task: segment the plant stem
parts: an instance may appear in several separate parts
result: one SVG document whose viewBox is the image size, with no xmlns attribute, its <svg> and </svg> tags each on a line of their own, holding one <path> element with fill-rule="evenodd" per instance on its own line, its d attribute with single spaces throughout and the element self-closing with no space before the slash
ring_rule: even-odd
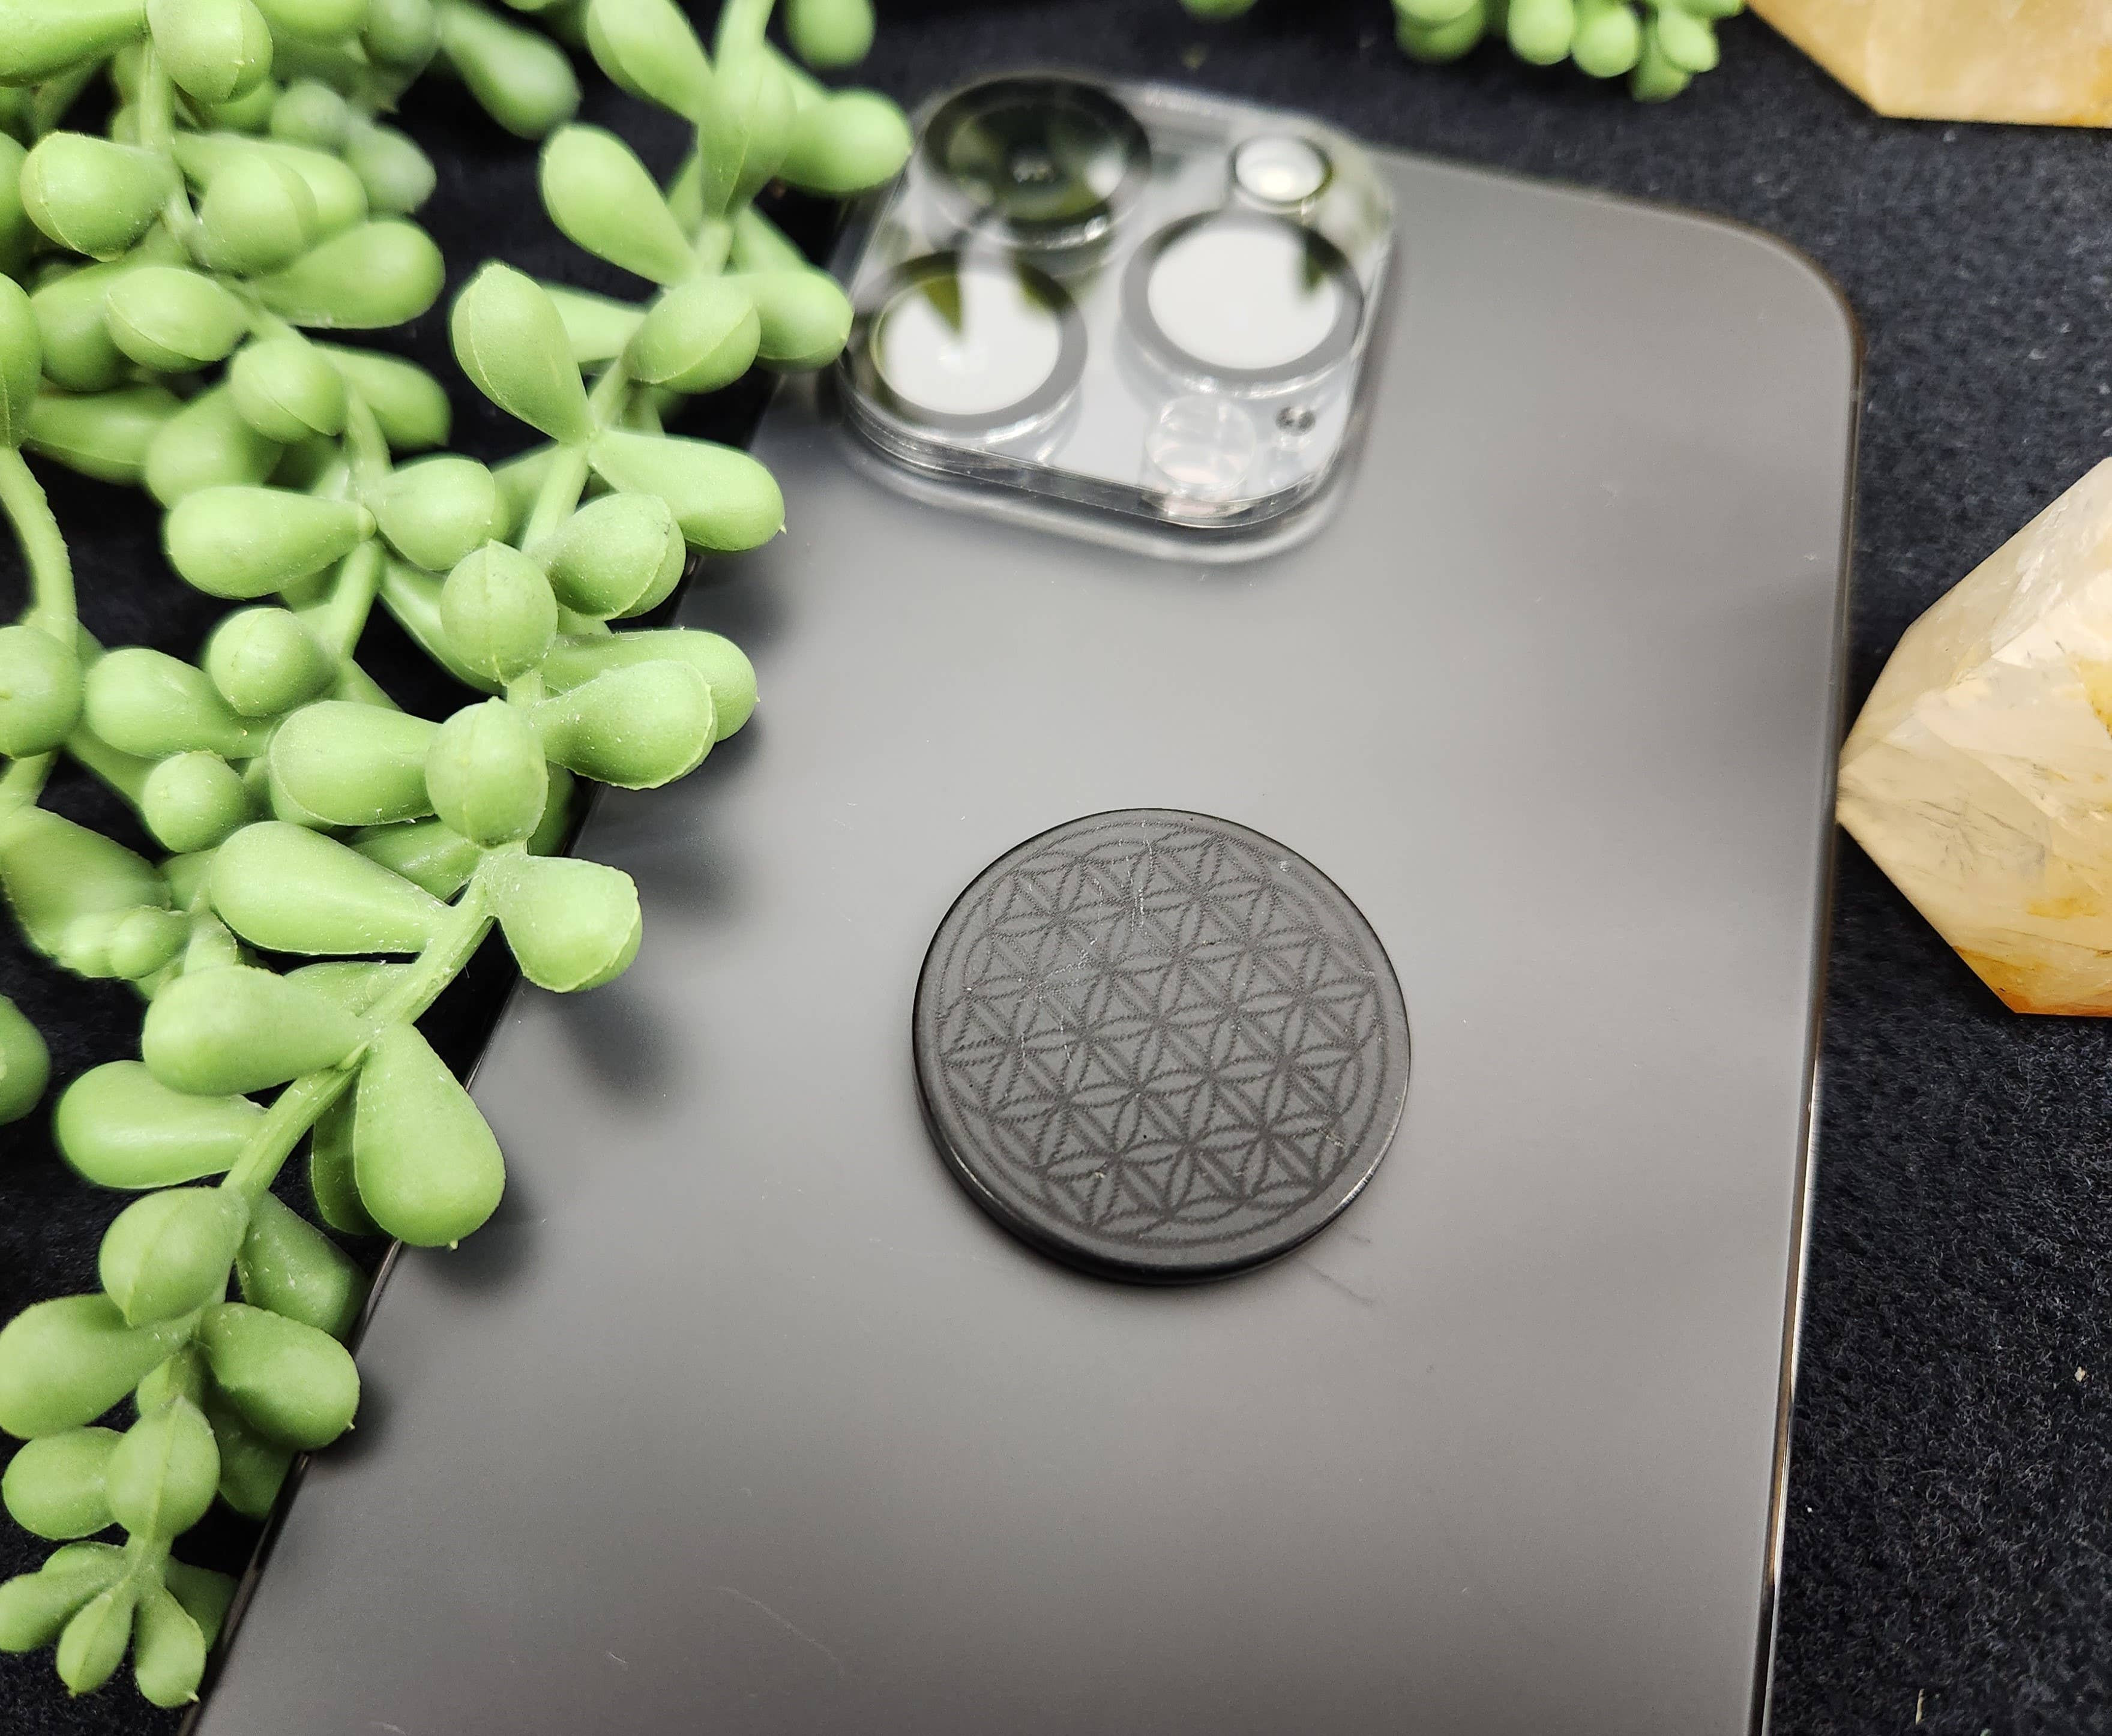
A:
<svg viewBox="0 0 2112 1736">
<path fill-rule="evenodd" d="M 586 443 L 559 446 L 543 478 L 519 540 L 523 548 L 530 547 L 555 530 L 577 504 L 589 472 Z"/>
<path fill-rule="evenodd" d="M 416 1018 L 427 1010 L 480 944 L 494 919 L 486 869 L 505 852 L 493 852 L 484 858 L 443 925 L 406 977 L 366 1011 L 364 1019 L 371 1034 Z M 268 1190 L 300 1138 L 351 1084 L 364 1057 L 363 1046 L 338 1065 L 298 1078 L 285 1087 L 247 1142 L 221 1184 L 254 1199 Z"/>
<path fill-rule="evenodd" d="M 74 579 L 68 548 L 42 488 L 16 448 L 0 446 L 0 509 L 11 522 L 27 566 L 30 583 L 31 606 L 25 617 L 70 647 L 73 644 L 77 616 Z"/>
<path fill-rule="evenodd" d="M 714 58 L 722 61 L 732 50 L 760 48 L 763 43 L 774 0 L 727 0 L 720 16 L 714 43 Z"/>
<path fill-rule="evenodd" d="M 724 270 L 731 256 L 735 232 L 733 220 L 729 216 L 706 216 L 694 238 L 693 250 L 703 275 L 716 275 Z"/>
<path fill-rule="evenodd" d="M 347 1064 L 303 1076 L 287 1085 L 245 1145 L 245 1149 L 220 1184 L 253 1200 L 269 1189 L 298 1140 L 352 1082 L 357 1067 Z"/>
<path fill-rule="evenodd" d="M 44 492 L 16 447 L 0 445 L 0 508 L 11 525 L 23 555 L 30 581 L 30 604 L 23 620 L 73 649 L 77 633 L 76 599 L 69 551 Z M 0 814 L 7 814 L 35 803 L 57 760 L 48 752 L 15 760 L 0 776 Z"/>
<path fill-rule="evenodd" d="M 526 548 L 554 531 L 576 506 L 589 475 L 589 442 L 558 447 L 542 480 L 519 543 Z M 589 397 L 589 410 L 596 429 L 621 426 L 628 411 L 632 384 L 625 360 L 619 355 L 596 381 Z"/>
<path fill-rule="evenodd" d="M 356 391 L 348 391 L 344 443 L 350 466 L 355 494 L 372 507 L 375 496 L 386 485 L 392 469 L 389 452 L 380 424 L 370 407 Z"/>
<path fill-rule="evenodd" d="M 166 156 L 172 154 L 174 128 L 174 90 L 167 70 L 150 36 L 143 40 L 139 75 L 140 84 L 136 107 L 139 144 L 143 148 Z"/>
<path fill-rule="evenodd" d="M 344 559 L 327 598 L 307 620 L 309 625 L 341 661 L 349 661 L 353 649 L 362 634 L 377 592 L 384 556 L 376 541 L 370 537 Z"/>
<path fill-rule="evenodd" d="M 127 1534 L 124 1571 L 119 1584 L 137 1584 L 159 1579 L 171 1553 L 172 1541 L 141 1534 Z"/>
<path fill-rule="evenodd" d="M 633 383 L 624 357 L 618 355 L 599 379 L 589 397 L 589 408 L 599 429 L 614 425 Z"/>
<path fill-rule="evenodd" d="M 0 774 L 0 817 L 34 804 L 40 794 L 56 756 L 48 753 L 11 761 L 4 774 Z"/>
<path fill-rule="evenodd" d="M 66 751 L 79 763 L 136 807 L 142 798 L 145 780 L 154 763 L 125 753 L 107 745 L 84 725 L 76 729 L 66 742 Z"/>
<path fill-rule="evenodd" d="M 193 257 L 202 261 L 202 234 L 174 150 L 174 87 L 166 67 L 149 36 L 143 43 L 140 73 L 140 86 L 135 110 L 139 147 L 162 156 L 175 174 L 175 185 L 164 211 L 162 222 Z"/>
<path fill-rule="evenodd" d="M 229 285 L 244 302 L 252 335 L 263 340 L 291 338 L 306 340 L 298 328 L 265 307 L 255 292 L 246 284 Z"/>
<path fill-rule="evenodd" d="M 349 666 L 376 598 L 385 554 L 377 539 L 371 536 L 342 561 L 326 598 L 310 621 L 340 661 Z M 354 390 L 349 393 L 343 443 L 350 497 L 375 508 L 391 474 L 390 453 L 380 422 L 364 399 Z"/>
<path fill-rule="evenodd" d="M 400 706 L 354 661 L 348 657 L 343 661 L 339 684 L 334 691 L 333 697 L 383 709 L 400 710 Z M 377 562 L 377 576 L 385 567 L 385 561 Z"/>
<path fill-rule="evenodd" d="M 61 120 L 94 76 L 95 63 L 91 61 L 77 65 L 58 74 L 36 88 L 29 116 L 31 136 L 37 139 L 56 129 Z"/>
</svg>

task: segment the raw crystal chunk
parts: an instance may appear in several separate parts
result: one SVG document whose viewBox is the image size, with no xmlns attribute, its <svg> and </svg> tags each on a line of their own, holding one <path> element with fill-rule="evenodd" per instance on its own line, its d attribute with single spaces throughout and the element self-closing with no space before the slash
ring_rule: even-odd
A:
<svg viewBox="0 0 2112 1736">
<path fill-rule="evenodd" d="M 1881 113 L 1898 116 L 2068 125 L 2112 125 L 2112 4 L 2106 0 L 1751 0 L 1754 9 Z"/>
<path fill-rule="evenodd" d="M 2097 466 L 1915 621 L 1894 652 L 1841 752 L 1839 819 L 1946 939 L 2014 1011 L 2112 1015 L 2112 460 Z"/>
</svg>

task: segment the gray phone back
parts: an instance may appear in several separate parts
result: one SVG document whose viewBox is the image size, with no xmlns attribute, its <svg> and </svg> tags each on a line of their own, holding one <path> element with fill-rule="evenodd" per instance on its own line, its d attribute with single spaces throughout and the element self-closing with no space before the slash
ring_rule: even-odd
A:
<svg viewBox="0 0 2112 1736">
<path fill-rule="evenodd" d="M 1183 565 L 935 509 L 854 469 L 800 389 L 782 393 L 758 443 L 789 499 L 789 534 L 693 588 L 683 619 L 734 634 L 755 658 L 765 700 L 751 727 L 672 791 L 603 798 L 580 848 L 636 876 L 649 938 L 627 977 L 576 1000 L 522 991 L 476 1081 L 512 1168 L 500 1216 L 463 1249 L 400 1258 L 362 1347 L 367 1393 L 357 1437 L 309 1470 L 198 1726 L 205 1736 L 704 1732 L 712 1736 L 1369 1736 L 1372 1732 L 1729 1736 L 1756 1721 L 1764 1678 L 1809 1113 L 1856 372 L 1852 322 L 1828 284 L 1781 246 L 1718 222 L 1402 157 L 1391 157 L 1403 259 L 1361 460 L 1315 536 L 1250 563 Z M 1360 1199 L 1290 1257 L 1229 1280 L 1153 1288 L 1083 1275 L 1031 1251 L 977 1208 L 934 1150 L 910 1058 L 911 1007 L 926 945 L 963 887 L 1022 839 L 1076 816 L 1134 806 L 1217 815 L 1290 845 L 1362 908 L 1405 989 L 1415 1059 L 1399 1137 Z"/>
</svg>

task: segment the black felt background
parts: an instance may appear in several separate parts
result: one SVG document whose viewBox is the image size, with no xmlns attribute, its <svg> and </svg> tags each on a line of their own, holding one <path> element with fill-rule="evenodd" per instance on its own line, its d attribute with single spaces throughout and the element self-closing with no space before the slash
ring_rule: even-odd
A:
<svg viewBox="0 0 2112 1736">
<path fill-rule="evenodd" d="M 1828 995 L 1822 1155 L 1803 1351 L 1774 1707 L 1778 1732 L 2067 1733 L 2112 1728 L 2112 1406 L 2111 1147 L 2104 1132 L 2112 1029 L 2092 1021 L 2017 1019 L 2003 1011 L 1850 843 L 1842 843 Z M 1868 341 L 1853 627 L 1856 701 L 1908 622 L 2112 446 L 2112 139 L 2103 134 L 1880 121 L 1753 20 L 1725 28 L 1726 68 L 1668 107 L 1645 108 L 1568 74 L 1526 70 L 1493 49 L 1443 72 L 1406 65 L 1391 46 L 1384 0 L 1268 0 L 1238 25 L 1203 28 L 1167 0 L 998 0 L 983 6 L 884 0 L 881 39 L 863 77 L 904 98 L 993 68 L 1051 62 L 1199 83 L 1318 113 L 1377 140 L 1700 207 L 1770 229 L 1814 254 L 1855 303 Z M 533 195 L 533 157 L 435 81 L 416 95 L 407 122 L 441 161 L 441 192 L 425 216 L 457 274 L 492 253 L 553 278 L 617 287 L 548 228 Z M 57 475 L 51 489 L 75 546 L 86 622 L 101 638 L 190 652 L 216 612 L 162 569 L 144 498 Z M 93 1195 L 57 1166 L 37 1120 L 0 1133 L 0 1312 L 91 1284 L 94 1244 L 117 1202 Z M 133 1049 L 139 1011 L 128 991 L 63 979 L 0 931 L 0 981 L 52 1038 L 58 1079 Z M 172 1730 L 123 1685 L 70 1704 L 44 1656 L 0 1659 L 0 1730 L 26 1735 Z M 436 1016 L 459 1057 L 473 1052 L 504 979 L 492 960 Z M 590 79 L 589 117 L 620 128 L 663 167 L 680 145 L 671 128 Z M 447 703 L 401 644 L 378 629 L 365 656 L 407 701 Z M 458 445 L 489 456 L 508 449 L 500 419 L 458 393 Z M 107 825 L 120 817 L 70 780 L 55 805 Z M 439 318 L 429 315 L 407 342 L 444 369 Z M 20 1533 L 0 1525 L 0 1576 L 32 1562 Z M 20 582 L 11 551 L 0 556 L 0 616 L 11 612 Z M 706 407 L 698 431 L 738 426 L 744 406 Z M 206 1540 L 225 1559 L 239 1559 L 247 1538 L 232 1527 Z"/>
</svg>

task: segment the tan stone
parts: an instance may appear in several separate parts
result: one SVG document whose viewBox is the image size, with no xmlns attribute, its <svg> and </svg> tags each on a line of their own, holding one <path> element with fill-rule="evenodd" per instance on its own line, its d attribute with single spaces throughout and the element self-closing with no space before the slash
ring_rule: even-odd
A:
<svg viewBox="0 0 2112 1736">
<path fill-rule="evenodd" d="M 1978 975 L 2014 1011 L 2112 1015 L 2112 459 L 2099 465 L 1914 623 L 1895 650 L 1842 750 L 1838 803 L 1840 820 Z"/>
<path fill-rule="evenodd" d="M 2087 125 L 2112 125 L 2112 0 L 1751 0 L 1752 8 L 1882 113 L 1896 116 Z"/>
</svg>

